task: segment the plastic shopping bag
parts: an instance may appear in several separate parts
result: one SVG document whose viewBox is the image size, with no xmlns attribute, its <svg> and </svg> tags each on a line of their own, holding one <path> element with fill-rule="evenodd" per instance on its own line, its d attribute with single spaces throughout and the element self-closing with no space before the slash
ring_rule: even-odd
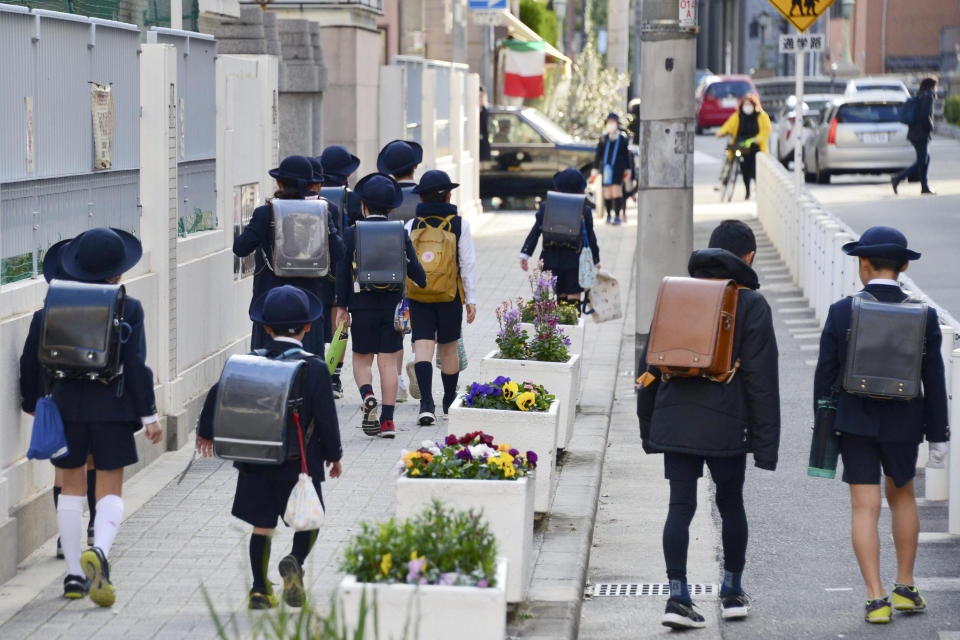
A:
<svg viewBox="0 0 960 640">
<path fill-rule="evenodd" d="M 623 316 L 619 284 L 615 277 L 608 272 L 602 270 L 597 273 L 597 282 L 591 290 L 590 299 L 591 308 L 586 313 L 592 315 L 593 320 L 598 323 L 619 319 Z"/>
<path fill-rule="evenodd" d="M 459 363 L 459 371 L 464 371 L 468 365 L 468 360 L 463 339 L 464 338 L 460 338 L 457 343 L 457 347 Z M 438 350 L 437 350 L 435 362 L 437 368 L 441 368 L 441 358 Z"/>
<path fill-rule="evenodd" d="M 411 333 L 412 329 L 411 327 L 410 312 L 407 300 L 403 298 L 397 305 L 395 309 L 394 322 L 394 329 L 399 333 L 406 335 Z"/>
<path fill-rule="evenodd" d="M 322 524 L 324 517 L 324 510 L 307 468 L 302 429 L 300 423 L 299 415 L 295 413 L 293 418 L 297 428 L 301 458 L 301 471 L 298 480 L 289 497 L 283 518 L 285 523 L 296 531 L 306 531 L 318 529 Z"/>
<path fill-rule="evenodd" d="M 39 398 L 36 405 L 31 439 L 27 455 L 27 459 L 49 459 L 62 457 L 69 452 L 64 431 L 64 425 L 58 408 L 50 396 Z"/>
<path fill-rule="evenodd" d="M 578 280 L 581 288 L 587 290 L 591 289 L 596 285 L 597 279 L 597 272 L 593 257 L 592 251 L 588 246 L 584 246 L 580 253 L 579 264 L 579 275 Z"/>
<path fill-rule="evenodd" d="M 345 351 L 348 338 L 348 334 L 344 329 L 344 323 L 342 321 L 336 329 L 332 342 L 326 352 L 326 356 L 325 360 L 327 364 L 330 373 L 332 374 L 343 357 Z"/>
</svg>

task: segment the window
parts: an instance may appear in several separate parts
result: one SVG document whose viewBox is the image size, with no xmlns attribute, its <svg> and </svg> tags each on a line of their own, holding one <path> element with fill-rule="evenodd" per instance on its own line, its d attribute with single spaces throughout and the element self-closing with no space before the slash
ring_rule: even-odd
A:
<svg viewBox="0 0 960 640">
<path fill-rule="evenodd" d="M 541 135 L 527 123 L 522 121 L 514 114 L 492 114 L 489 123 L 489 132 L 491 136 L 491 144 L 539 144 L 545 142 Z"/>
<path fill-rule="evenodd" d="M 893 103 L 854 103 L 841 105 L 836 113 L 837 123 L 890 123 L 899 122 L 899 118 L 901 103 L 895 102 Z"/>
<path fill-rule="evenodd" d="M 260 186 L 257 182 L 234 187 L 234 239 L 239 236 L 243 229 L 250 221 L 254 211 L 260 201 Z M 255 252 L 244 258 L 234 257 L 234 272 L 236 280 L 253 275 L 255 267 Z"/>
<path fill-rule="evenodd" d="M 724 81 L 720 82 L 715 82 L 707 87 L 706 94 L 718 98 L 727 98 L 731 97 L 738 98 L 752 92 L 752 87 L 748 82 L 742 81 Z"/>
</svg>

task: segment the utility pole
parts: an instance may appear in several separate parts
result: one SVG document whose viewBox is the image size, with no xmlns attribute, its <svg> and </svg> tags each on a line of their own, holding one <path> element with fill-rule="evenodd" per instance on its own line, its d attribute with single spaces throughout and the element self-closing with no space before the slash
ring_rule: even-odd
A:
<svg viewBox="0 0 960 640">
<path fill-rule="evenodd" d="M 696 18 L 680 20 L 682 9 L 696 3 L 691 0 L 644 0 L 641 6 L 640 163 L 638 202 L 638 234 L 635 258 L 635 280 L 637 284 L 636 331 L 636 358 L 637 362 L 646 341 L 661 279 L 669 275 L 686 275 L 686 266 L 692 249 L 693 205 L 693 160 L 695 133 L 694 83 L 697 27 Z"/>
</svg>

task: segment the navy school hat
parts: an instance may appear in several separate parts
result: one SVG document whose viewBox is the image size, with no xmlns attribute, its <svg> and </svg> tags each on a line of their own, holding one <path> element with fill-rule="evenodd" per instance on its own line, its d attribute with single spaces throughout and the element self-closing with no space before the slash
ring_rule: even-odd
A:
<svg viewBox="0 0 960 640">
<path fill-rule="evenodd" d="M 403 140 L 394 140 L 383 147 L 378 156 L 377 163 L 377 168 L 380 173 L 395 175 L 404 175 L 411 172 L 414 168 L 422 162 L 423 154 L 422 146 L 418 142 Z"/>
<path fill-rule="evenodd" d="M 325 148 L 321 154 L 320 159 L 324 169 L 325 176 L 332 181 L 345 182 L 350 175 L 360 166 L 360 159 L 353 155 L 344 147 L 340 145 L 332 145 Z"/>
<path fill-rule="evenodd" d="M 132 268 L 142 257 L 142 245 L 134 235 L 121 229 L 98 227 L 80 234 L 58 249 L 62 271 L 72 278 L 80 281 L 97 282 L 118 276 Z"/>
<path fill-rule="evenodd" d="M 428 193 L 440 193 L 450 191 L 458 187 L 459 183 L 453 183 L 446 172 L 434 169 L 426 172 L 422 176 L 419 183 L 412 191 L 417 194 Z"/>
<path fill-rule="evenodd" d="M 880 258 L 909 261 L 917 260 L 921 257 L 921 253 L 909 250 L 906 237 L 896 228 L 882 226 L 875 226 L 866 230 L 860 237 L 858 241 L 849 242 L 843 245 L 842 249 L 847 255 L 870 258 Z"/>
<path fill-rule="evenodd" d="M 610 120 L 614 120 L 618 123 L 622 122 L 621 121 L 619 115 L 615 112 L 610 112 L 607 116 L 605 120 L 605 122 Z"/>
<path fill-rule="evenodd" d="M 560 192 L 569 193 L 582 193 L 586 189 L 587 183 L 581 172 L 574 168 L 569 167 L 553 175 L 552 185 L 555 190 Z"/>
<path fill-rule="evenodd" d="M 324 310 L 322 302 L 315 296 L 304 290 L 292 285 L 283 285 L 272 289 L 252 302 L 249 313 L 250 319 L 267 327 L 280 330 L 300 328 L 321 318 Z"/>
<path fill-rule="evenodd" d="M 311 157 L 309 158 L 313 171 L 313 184 L 322 184 L 324 177 L 324 172 L 322 163 L 319 157 Z"/>
<path fill-rule="evenodd" d="M 61 251 L 70 241 L 70 239 L 59 241 L 48 248 L 44 254 L 43 259 L 43 276 L 48 283 L 53 279 L 64 279 L 68 278 L 67 274 L 63 271 L 61 261 Z"/>
<path fill-rule="evenodd" d="M 308 188 L 310 184 L 314 184 L 314 170 L 313 165 L 309 159 L 303 156 L 293 155 L 285 158 L 281 161 L 278 167 L 269 171 L 269 175 L 287 186 L 295 187 L 299 192 L 301 196 L 305 196 L 309 190 Z"/>
<path fill-rule="evenodd" d="M 403 191 L 396 181 L 390 176 L 383 173 L 372 173 L 359 180 L 353 192 L 367 205 L 368 209 L 374 212 L 383 213 L 397 208 L 403 202 Z"/>
</svg>

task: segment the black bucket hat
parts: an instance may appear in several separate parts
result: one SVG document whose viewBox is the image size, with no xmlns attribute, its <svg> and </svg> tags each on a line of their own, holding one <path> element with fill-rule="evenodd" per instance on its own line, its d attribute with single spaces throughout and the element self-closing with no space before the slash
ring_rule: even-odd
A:
<svg viewBox="0 0 960 640">
<path fill-rule="evenodd" d="M 377 163 L 377 168 L 380 173 L 395 175 L 404 175 L 410 172 L 423 161 L 423 147 L 418 143 L 413 141 L 399 140 L 394 140 L 383 147 L 378 156 Z"/>
<path fill-rule="evenodd" d="M 313 294 L 292 285 L 284 285 L 272 289 L 252 302 L 249 313 L 250 320 L 274 329 L 282 330 L 300 328 L 321 318 L 324 310 L 322 302 Z"/>
<path fill-rule="evenodd" d="M 360 159 L 352 154 L 344 147 L 340 145 L 332 145 L 325 148 L 321 154 L 320 159 L 324 169 L 325 176 L 328 180 L 340 182 L 345 182 L 350 175 L 355 172 L 360 165 Z"/>
<path fill-rule="evenodd" d="M 361 179 L 355 187 L 354 192 L 367 206 L 372 211 L 381 213 L 396 209 L 403 201 L 403 192 L 397 181 L 387 174 L 379 173 L 372 173 Z"/>
<path fill-rule="evenodd" d="M 98 227 L 87 231 L 77 236 L 60 248 L 59 255 L 62 271 L 72 278 L 80 281 L 99 282 L 122 274 L 130 269 L 141 259 L 143 251 L 141 243 L 134 235 L 121 229 Z"/>
<path fill-rule="evenodd" d="M 581 172 L 574 168 L 570 167 L 554 174 L 552 183 L 555 190 L 560 192 L 569 193 L 582 193 L 586 189 L 587 183 Z"/>
<path fill-rule="evenodd" d="M 434 169 L 423 174 L 418 185 L 412 189 L 413 193 L 419 194 L 426 193 L 441 193 L 453 190 L 460 185 L 457 183 L 453 183 L 446 172 Z"/>
<path fill-rule="evenodd" d="M 921 253 L 913 251 L 907 248 L 907 239 L 900 231 L 891 227 L 875 226 L 865 230 L 858 241 L 850 242 L 843 245 L 842 250 L 848 255 L 860 257 L 910 261 L 917 260 L 921 257 Z"/>
<path fill-rule="evenodd" d="M 70 277 L 62 270 L 61 255 L 61 250 L 70 242 L 70 238 L 66 240 L 62 240 L 50 246 L 43 255 L 43 276 L 48 283 L 54 279 L 66 279 Z"/>
<path fill-rule="evenodd" d="M 310 160 L 304 156 L 296 155 L 286 157 L 282 160 L 278 167 L 269 171 L 269 175 L 286 185 L 296 187 L 302 196 L 307 195 L 309 185 L 314 183 L 314 169 Z"/>
<path fill-rule="evenodd" d="M 313 171 L 313 179 L 312 184 L 322 184 L 324 177 L 324 172 L 322 163 L 319 157 L 311 157 L 309 158 Z"/>
</svg>

